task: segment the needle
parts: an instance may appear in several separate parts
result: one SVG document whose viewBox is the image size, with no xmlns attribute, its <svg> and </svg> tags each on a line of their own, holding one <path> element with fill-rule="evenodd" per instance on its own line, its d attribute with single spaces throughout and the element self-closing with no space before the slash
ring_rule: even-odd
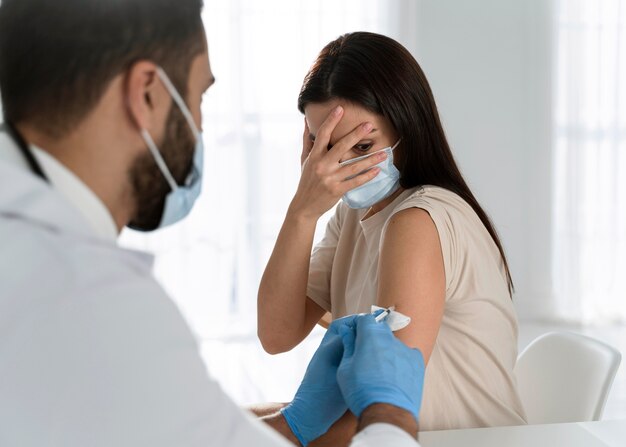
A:
<svg viewBox="0 0 626 447">
<path fill-rule="evenodd" d="M 390 313 L 390 309 L 385 309 L 385 310 L 376 317 L 375 316 L 375 321 L 378 322 L 380 322 L 384 320 Z"/>
</svg>

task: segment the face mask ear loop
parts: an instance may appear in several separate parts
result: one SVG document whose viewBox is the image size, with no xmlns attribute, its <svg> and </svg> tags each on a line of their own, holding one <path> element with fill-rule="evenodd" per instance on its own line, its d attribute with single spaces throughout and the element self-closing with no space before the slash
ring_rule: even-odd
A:
<svg viewBox="0 0 626 447">
<path fill-rule="evenodd" d="M 157 67 L 157 73 L 160 78 L 173 99 L 187 120 L 189 125 L 191 128 L 195 138 L 199 141 L 200 133 L 197 127 L 189 109 L 177 90 L 174 86 L 165 72 L 161 67 Z"/>
<path fill-rule="evenodd" d="M 178 190 L 178 185 L 167 167 L 159 151 L 158 150 L 154 141 L 146 129 L 142 129 L 141 133 L 156 163 L 169 185 L 172 191 Z"/>
<path fill-rule="evenodd" d="M 392 152 L 399 144 L 403 140 L 399 139 L 390 149 L 389 147 L 378 150 L 372 153 L 357 157 L 343 162 L 339 163 L 342 167 L 359 161 L 370 157 L 380 152 L 388 151 L 387 150 L 391 149 Z"/>
</svg>

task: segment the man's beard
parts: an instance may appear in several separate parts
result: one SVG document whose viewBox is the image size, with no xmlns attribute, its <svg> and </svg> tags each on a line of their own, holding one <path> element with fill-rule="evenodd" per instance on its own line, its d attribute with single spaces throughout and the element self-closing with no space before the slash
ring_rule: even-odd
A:
<svg viewBox="0 0 626 447">
<path fill-rule="evenodd" d="M 135 213 L 129 224 L 131 228 L 143 231 L 151 231 L 157 229 L 161 221 L 164 209 L 166 195 L 171 191 L 170 186 L 163 175 L 150 152 L 138 156 L 129 172 L 130 180 L 133 189 L 135 205 Z M 183 184 L 192 167 L 195 145 L 194 137 L 185 118 L 177 108 L 173 106 L 168 118 L 162 143 L 157 146 L 167 166 L 178 185 Z"/>
</svg>

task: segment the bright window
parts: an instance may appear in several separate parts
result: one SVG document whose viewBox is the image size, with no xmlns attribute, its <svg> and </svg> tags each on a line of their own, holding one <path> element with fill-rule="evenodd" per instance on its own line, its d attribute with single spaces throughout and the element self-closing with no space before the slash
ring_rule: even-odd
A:
<svg viewBox="0 0 626 447">
<path fill-rule="evenodd" d="M 626 272 L 626 0 L 559 0 L 557 4 L 555 102 L 554 122 L 555 140 L 554 274 L 557 314 L 571 320 L 593 323 L 599 322 L 626 321 L 626 284 L 623 277 Z"/>
</svg>

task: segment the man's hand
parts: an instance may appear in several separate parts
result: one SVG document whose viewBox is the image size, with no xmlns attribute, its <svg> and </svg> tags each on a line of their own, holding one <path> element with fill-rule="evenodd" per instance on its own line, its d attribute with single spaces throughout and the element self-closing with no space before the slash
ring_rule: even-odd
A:
<svg viewBox="0 0 626 447">
<path fill-rule="evenodd" d="M 361 417 L 364 410 L 374 404 L 389 404 L 408 411 L 417 422 L 421 403 L 425 366 L 423 356 L 419 350 L 410 348 L 396 338 L 386 324 L 375 322 L 375 315 L 358 315 L 350 323 L 339 327 L 344 347 L 342 360 L 338 370 L 337 380 L 342 393 L 349 408 L 357 417 Z"/>
<path fill-rule="evenodd" d="M 337 382 L 337 370 L 343 355 L 344 346 L 340 332 L 341 328 L 353 326 L 356 315 L 337 320 L 331 324 L 320 345 L 313 357 L 308 367 L 303 380 L 292 402 L 281 411 L 290 428 L 301 444 L 306 445 L 326 432 L 348 409 Z"/>
</svg>

